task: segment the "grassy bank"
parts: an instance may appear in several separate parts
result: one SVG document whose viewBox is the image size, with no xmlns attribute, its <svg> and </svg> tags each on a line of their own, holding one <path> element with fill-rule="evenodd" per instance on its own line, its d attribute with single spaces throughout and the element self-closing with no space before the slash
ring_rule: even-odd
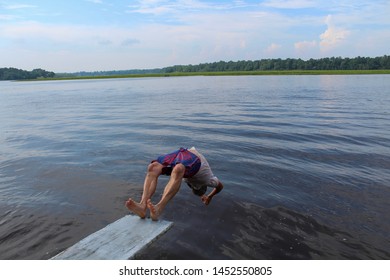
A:
<svg viewBox="0 0 390 280">
<path fill-rule="evenodd" d="M 169 73 L 147 74 L 136 74 L 104 76 L 89 76 L 67 77 L 60 77 L 37 79 L 40 80 L 69 80 L 92 79 L 103 79 L 126 78 L 133 78 L 156 77 L 169 77 L 192 76 L 226 76 L 265 75 L 352 75 L 375 74 L 390 74 L 390 70 L 284 70 L 282 71 L 235 71 L 213 72 L 179 72 Z"/>
</svg>

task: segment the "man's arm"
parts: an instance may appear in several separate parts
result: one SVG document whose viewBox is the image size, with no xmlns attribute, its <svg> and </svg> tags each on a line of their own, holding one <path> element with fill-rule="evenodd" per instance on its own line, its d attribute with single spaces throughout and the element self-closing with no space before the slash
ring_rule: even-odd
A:
<svg viewBox="0 0 390 280">
<path fill-rule="evenodd" d="M 219 181 L 218 185 L 207 195 L 203 195 L 201 198 L 201 199 L 205 205 L 208 205 L 211 201 L 214 195 L 215 195 L 221 191 L 222 191 L 223 187 L 223 184 Z"/>
</svg>

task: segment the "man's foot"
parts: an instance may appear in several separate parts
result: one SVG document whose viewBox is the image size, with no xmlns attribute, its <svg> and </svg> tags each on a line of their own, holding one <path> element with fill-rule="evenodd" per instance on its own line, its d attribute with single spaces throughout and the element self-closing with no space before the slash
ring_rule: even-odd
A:
<svg viewBox="0 0 390 280">
<path fill-rule="evenodd" d="M 130 200 L 126 201 L 125 206 L 132 212 L 137 215 L 141 218 L 144 219 L 146 216 L 146 204 L 145 206 L 141 205 L 143 204 L 137 203 L 130 198 L 128 199 Z"/>
<path fill-rule="evenodd" d="M 157 221 L 159 217 L 160 213 L 158 206 L 152 204 L 151 200 L 149 199 L 147 202 L 147 207 L 149 208 L 150 212 L 150 216 L 153 221 Z"/>
</svg>

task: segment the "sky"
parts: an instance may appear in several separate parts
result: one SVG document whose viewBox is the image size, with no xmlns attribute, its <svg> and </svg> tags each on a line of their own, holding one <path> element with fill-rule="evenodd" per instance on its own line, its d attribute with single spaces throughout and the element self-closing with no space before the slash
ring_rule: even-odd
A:
<svg viewBox="0 0 390 280">
<path fill-rule="evenodd" d="M 27 0 L 0 0 L 0 67 L 12 67 L 28 70 L 39 68 L 56 72 L 98 71 L 159 68 L 175 65 L 195 64 L 220 61 L 256 60 L 270 58 L 300 58 L 306 60 L 312 58 L 333 57 L 381 56 L 390 54 L 390 0 L 240 0 L 232 1 L 178 0 L 174 1 L 156 0 L 137 1 L 125 0 L 66 0 L 62 1 L 44 0 L 31 1 Z"/>
</svg>

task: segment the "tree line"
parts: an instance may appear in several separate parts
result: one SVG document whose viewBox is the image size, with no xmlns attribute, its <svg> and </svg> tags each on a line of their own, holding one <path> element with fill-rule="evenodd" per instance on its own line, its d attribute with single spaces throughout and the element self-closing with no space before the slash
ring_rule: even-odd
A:
<svg viewBox="0 0 390 280">
<path fill-rule="evenodd" d="M 41 69 L 35 69 L 31 71 L 28 71 L 15 68 L 0 68 L 0 80 L 25 80 L 30 79 L 47 78 L 51 78 L 55 76 L 55 72 L 51 72 Z"/>
<path fill-rule="evenodd" d="M 390 70 L 390 56 L 385 55 L 378 57 L 357 57 L 353 58 L 331 57 L 326 58 L 305 60 L 288 58 L 289 59 L 268 59 L 254 60 L 230 61 L 227 62 L 223 61 L 193 65 L 177 65 L 163 68 L 149 69 L 141 69 L 109 71 L 82 72 L 72 73 L 56 73 L 40 69 L 35 69 L 31 71 L 22 70 L 14 68 L 0 68 L 0 80 L 19 80 L 45 78 L 60 77 L 106 76 L 137 74 L 158 74 L 182 72 L 190 73 L 193 72 L 218 72 L 241 71 L 264 71 L 303 70 Z"/>
<path fill-rule="evenodd" d="M 72 76 L 112 76 L 117 75 L 140 74 L 188 73 L 205 72 L 218 72 L 241 71 L 272 71 L 295 70 L 383 70 L 390 69 L 390 56 L 386 55 L 374 58 L 366 57 L 346 58 L 336 57 L 304 60 L 300 59 L 269 59 L 253 60 L 231 61 L 227 62 L 223 61 L 193 65 L 178 65 L 154 69 L 132 70 L 108 71 L 84 72 L 56 74 L 59 76 L 67 77 Z"/>
<path fill-rule="evenodd" d="M 162 69 L 162 73 L 187 72 L 213 72 L 236 71 L 270 71 L 275 70 L 279 71 L 284 70 L 379 70 L 390 69 L 390 56 L 384 55 L 384 56 L 372 58 L 366 57 L 347 58 L 335 57 L 316 59 L 303 60 L 301 59 L 276 59 L 246 60 L 234 62 L 232 61 L 227 62 L 223 61 L 208 63 L 204 63 L 196 65 L 178 65 L 167 67 Z"/>
</svg>

